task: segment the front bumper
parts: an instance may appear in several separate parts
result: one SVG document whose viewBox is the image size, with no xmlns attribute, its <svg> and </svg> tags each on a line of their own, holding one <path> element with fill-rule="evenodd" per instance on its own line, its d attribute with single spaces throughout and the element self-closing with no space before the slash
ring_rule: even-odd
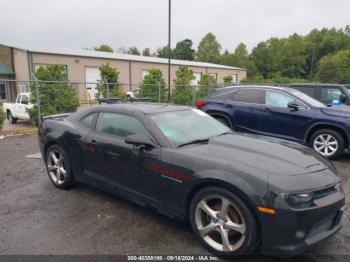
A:
<svg viewBox="0 0 350 262">
<path fill-rule="evenodd" d="M 345 205 L 345 198 L 343 192 L 337 192 L 314 202 L 317 206 L 310 208 L 301 210 L 293 209 L 277 209 L 275 215 L 259 214 L 259 219 L 261 224 L 262 238 L 261 252 L 265 254 L 275 255 L 292 256 L 303 253 L 309 247 L 321 241 L 330 237 L 339 231 L 342 226 L 341 220 Z"/>
</svg>

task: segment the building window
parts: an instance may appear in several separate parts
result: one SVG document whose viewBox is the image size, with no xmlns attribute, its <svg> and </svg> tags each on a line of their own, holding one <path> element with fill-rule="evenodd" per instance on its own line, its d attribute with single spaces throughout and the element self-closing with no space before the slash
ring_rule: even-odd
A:
<svg viewBox="0 0 350 262">
<path fill-rule="evenodd" d="M 5 83 L 0 83 L 0 100 L 5 100 L 7 98 L 6 85 Z"/>
<path fill-rule="evenodd" d="M 199 72 L 198 74 L 198 72 L 193 74 L 194 78 L 191 82 L 191 85 L 198 85 L 199 80 L 200 81 L 202 75 L 203 74 Z"/>
<path fill-rule="evenodd" d="M 232 79 L 232 82 L 230 83 L 237 84 L 237 74 L 233 74 L 231 75 Z"/>
<path fill-rule="evenodd" d="M 209 75 L 212 76 L 216 81 L 217 79 L 217 73 L 210 73 Z"/>
<path fill-rule="evenodd" d="M 149 70 L 142 70 L 142 80 L 144 80 L 145 76 L 147 76 L 149 74 Z"/>
<path fill-rule="evenodd" d="M 17 83 L 17 93 L 22 93 L 29 92 L 29 87 L 28 83 Z"/>
</svg>

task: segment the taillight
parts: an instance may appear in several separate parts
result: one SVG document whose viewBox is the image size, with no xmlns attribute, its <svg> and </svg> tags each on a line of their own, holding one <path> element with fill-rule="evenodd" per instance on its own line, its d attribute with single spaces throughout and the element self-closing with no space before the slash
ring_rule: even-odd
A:
<svg viewBox="0 0 350 262">
<path fill-rule="evenodd" d="M 199 100 L 200 101 L 196 101 L 195 105 L 199 108 L 204 106 L 206 104 L 205 101 Z"/>
</svg>

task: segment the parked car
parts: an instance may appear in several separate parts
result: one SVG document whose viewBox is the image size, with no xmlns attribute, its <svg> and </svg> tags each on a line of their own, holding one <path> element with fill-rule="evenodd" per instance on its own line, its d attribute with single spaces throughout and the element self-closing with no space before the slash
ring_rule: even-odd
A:
<svg viewBox="0 0 350 262">
<path fill-rule="evenodd" d="M 197 107 L 203 111 L 213 116 L 220 121 L 236 131 L 251 133 L 262 135 L 271 136 L 294 141 L 310 146 L 319 153 L 328 158 L 336 158 L 343 154 L 345 148 L 349 148 L 350 134 L 350 110 L 346 107 L 328 107 L 309 96 L 297 90 L 286 87 L 258 86 L 237 86 L 239 87 L 220 88 L 203 100 L 196 103 Z"/>
<path fill-rule="evenodd" d="M 27 92 L 25 93 L 19 93 L 17 97 L 15 103 L 4 103 L 3 105 L 3 109 L 6 114 L 7 118 L 8 119 L 10 123 L 14 124 L 19 120 L 29 120 L 29 113 L 26 111 L 32 107 L 32 105 L 30 102 L 30 98 L 31 94 Z"/>
<path fill-rule="evenodd" d="M 294 84 L 290 85 L 290 87 L 298 90 L 312 97 L 328 106 L 334 106 L 343 104 L 350 105 L 350 92 L 348 88 L 344 85 L 332 84 L 311 84 L 307 83 L 305 84 Z"/>
<path fill-rule="evenodd" d="M 218 256 L 228 256 L 248 254 L 255 249 L 263 253 L 293 255 L 303 252 L 306 248 L 336 233 L 341 227 L 341 218 L 345 202 L 343 193 L 340 189 L 340 180 L 332 164 L 312 150 L 296 143 L 274 139 L 263 139 L 253 135 L 241 135 L 234 133 L 227 127 L 200 110 L 182 106 L 145 103 L 103 105 L 85 109 L 69 115 L 52 116 L 44 118 L 38 132 L 41 152 L 50 180 L 57 188 L 64 189 L 68 187 L 74 182 L 83 182 L 121 196 L 174 218 L 189 222 L 195 234 L 204 246 Z"/>
</svg>

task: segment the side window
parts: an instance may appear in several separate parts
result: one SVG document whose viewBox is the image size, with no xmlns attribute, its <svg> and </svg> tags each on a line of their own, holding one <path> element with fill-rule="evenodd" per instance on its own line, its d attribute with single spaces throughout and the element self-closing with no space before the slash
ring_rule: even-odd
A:
<svg viewBox="0 0 350 262">
<path fill-rule="evenodd" d="M 21 99 L 22 95 L 18 95 L 16 101 L 16 103 L 20 103 L 21 101 Z"/>
<path fill-rule="evenodd" d="M 29 103 L 29 99 L 27 95 L 22 95 L 22 96 L 21 104 L 25 104 L 28 105 Z"/>
<path fill-rule="evenodd" d="M 264 90 L 254 89 L 240 89 L 240 90 L 236 92 L 232 95 L 231 100 L 238 102 L 250 103 L 257 104 L 263 104 L 263 96 Z"/>
<path fill-rule="evenodd" d="M 291 87 L 298 90 L 314 98 L 316 98 L 316 88 L 314 87 L 301 86 L 297 86 L 295 87 Z"/>
<path fill-rule="evenodd" d="M 127 115 L 112 113 L 103 112 L 105 113 L 100 113 L 97 121 L 95 130 L 96 132 L 108 134 L 121 137 L 125 137 L 129 135 L 136 134 L 142 134 L 147 135 L 149 134 L 147 130 L 141 122 L 137 119 L 133 117 Z"/>
<path fill-rule="evenodd" d="M 288 103 L 295 100 L 291 97 L 287 95 L 280 92 L 273 91 L 269 90 L 266 90 L 265 97 L 265 104 L 270 106 L 283 107 L 287 107 Z"/>
<path fill-rule="evenodd" d="M 326 87 L 328 88 L 321 88 L 321 101 L 325 103 L 340 104 L 340 96 L 342 93 L 340 89 L 338 88 Z"/>
<path fill-rule="evenodd" d="M 91 113 L 93 114 L 88 114 L 90 115 L 86 116 L 80 120 L 80 122 L 91 129 L 93 129 L 93 126 L 95 118 L 97 115 L 97 113 Z"/>
</svg>

